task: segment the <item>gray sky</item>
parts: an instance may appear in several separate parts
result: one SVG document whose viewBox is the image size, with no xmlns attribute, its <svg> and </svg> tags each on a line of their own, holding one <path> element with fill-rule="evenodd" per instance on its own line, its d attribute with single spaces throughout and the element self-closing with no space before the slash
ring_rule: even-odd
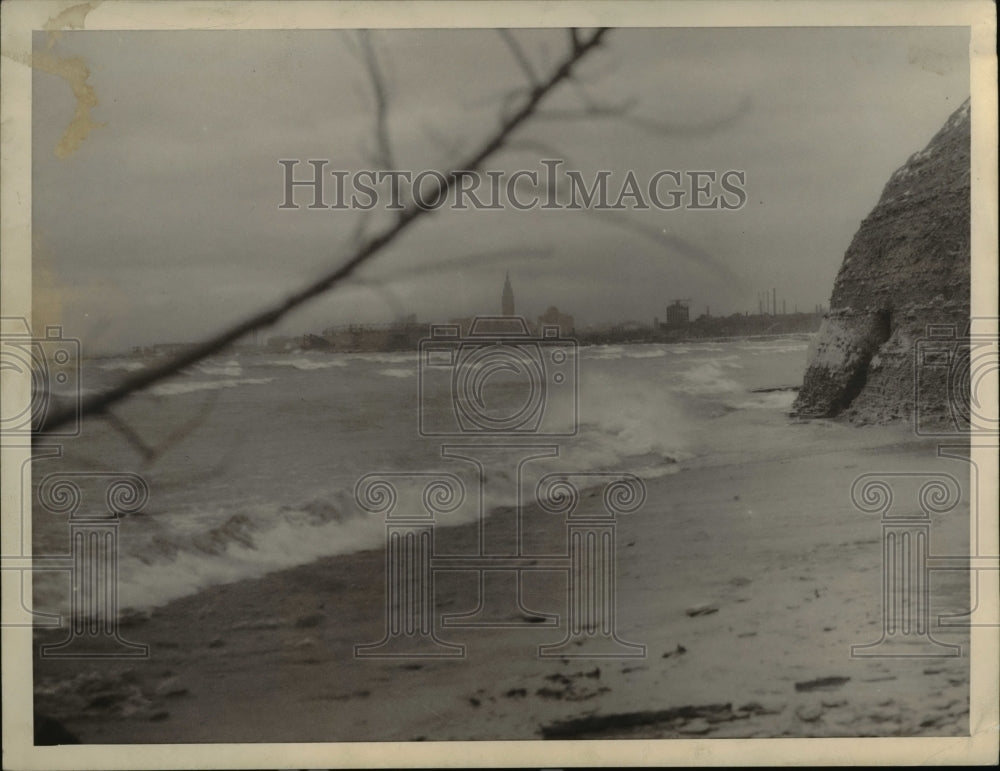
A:
<svg viewBox="0 0 1000 771">
<path fill-rule="evenodd" d="M 578 326 L 625 319 L 652 320 L 672 297 L 691 297 L 697 314 L 710 304 L 713 314 L 757 309 L 757 291 L 775 286 L 790 310 L 827 302 L 843 253 L 893 170 L 924 145 L 969 93 L 968 32 L 962 28 L 615 29 L 579 73 L 593 99 L 610 104 L 635 100 L 634 115 L 674 126 L 656 133 L 611 119 L 537 120 L 516 136 L 558 148 L 568 169 L 612 171 L 613 192 L 630 169 L 642 182 L 660 170 L 745 170 L 748 202 L 739 212 L 626 211 L 642 233 L 575 211 L 438 212 L 422 221 L 362 272 L 386 287 L 388 294 L 354 284 L 315 302 L 273 331 L 294 334 L 352 320 L 388 321 L 401 312 L 415 312 L 422 321 L 498 311 L 504 272 L 510 270 L 519 312 L 533 317 L 552 304 L 576 316 Z M 98 102 L 90 117 L 100 123 L 69 157 L 57 157 L 56 148 L 75 111 L 75 99 L 67 81 L 36 68 L 33 80 L 33 216 L 36 324 L 59 322 L 94 352 L 150 342 L 194 340 L 299 286 L 346 257 L 356 212 L 281 209 L 284 175 L 278 159 L 329 159 L 331 168 L 354 170 L 370 166 L 374 110 L 370 85 L 350 33 L 329 31 L 122 32 L 73 31 L 52 40 L 51 55 L 85 61 Z M 518 66 L 495 30 L 468 31 L 383 31 L 372 33 L 389 90 L 390 132 L 398 166 L 416 171 L 449 166 L 496 127 L 502 95 L 524 82 Z M 523 29 L 516 34 L 540 73 L 565 51 L 564 31 Z M 524 143 L 493 159 L 489 169 L 537 169 L 549 153 Z M 567 110 L 580 104 L 575 89 L 564 85 L 548 106 Z M 482 259 L 436 271 L 428 266 L 473 255 Z M 39 32 L 36 51 L 51 42 Z"/>
</svg>

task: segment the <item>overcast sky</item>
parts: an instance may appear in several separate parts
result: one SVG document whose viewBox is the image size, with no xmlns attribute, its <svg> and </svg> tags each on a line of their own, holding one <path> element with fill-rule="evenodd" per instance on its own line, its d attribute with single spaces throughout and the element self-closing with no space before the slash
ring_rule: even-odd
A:
<svg viewBox="0 0 1000 771">
<path fill-rule="evenodd" d="M 387 321 L 410 311 L 425 321 L 498 311 L 504 272 L 510 270 L 519 312 L 534 318 L 552 304 L 575 315 L 578 327 L 624 319 L 651 322 L 671 297 L 691 297 L 695 313 L 756 310 L 758 292 L 775 286 L 790 310 L 827 302 L 844 251 L 893 170 L 924 146 L 969 92 L 968 31 L 962 28 L 869 28 L 759 29 L 617 29 L 579 71 L 591 98 L 602 104 L 634 103 L 633 114 L 667 129 L 651 131 L 613 119 L 537 120 L 519 131 L 521 142 L 488 163 L 490 170 L 535 169 L 556 150 L 571 170 L 610 169 L 613 192 L 630 169 L 642 182 L 660 170 L 744 170 L 747 203 L 740 211 L 625 211 L 637 227 L 628 229 L 581 211 L 436 212 L 419 223 L 362 272 L 386 291 L 355 284 L 318 300 L 271 332 L 298 334 L 349 321 Z M 73 31 L 52 39 L 38 32 L 34 46 L 61 58 L 82 57 L 98 101 L 90 117 L 99 124 L 68 158 L 55 151 L 77 105 L 67 81 L 36 68 L 33 78 L 33 208 L 35 324 L 59 322 L 93 352 L 158 341 L 192 341 L 290 291 L 347 257 L 357 212 L 279 209 L 284 193 L 281 159 L 328 159 L 332 170 L 370 167 L 374 118 L 372 90 L 353 34 L 335 31 Z M 371 34 L 387 84 L 395 165 L 416 171 L 446 167 L 469 152 L 496 127 L 504 95 L 524 82 L 522 71 L 495 30 L 469 31 L 382 31 Z M 565 32 L 522 29 L 516 33 L 538 72 L 546 72 L 565 51 Z M 548 106 L 562 111 L 580 106 L 579 92 L 564 84 Z M 473 259 L 433 270 L 435 262 Z"/>
</svg>

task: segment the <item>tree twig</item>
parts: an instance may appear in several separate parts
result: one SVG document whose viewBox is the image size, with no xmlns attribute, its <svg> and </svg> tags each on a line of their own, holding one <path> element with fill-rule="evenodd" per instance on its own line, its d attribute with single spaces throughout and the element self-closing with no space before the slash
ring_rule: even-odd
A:
<svg viewBox="0 0 1000 771">
<path fill-rule="evenodd" d="M 535 71 L 533 66 L 517 40 L 509 29 L 503 28 L 499 28 L 497 31 L 509 49 L 524 73 L 532 87 L 537 87 L 539 84 L 539 79 Z"/>
</svg>

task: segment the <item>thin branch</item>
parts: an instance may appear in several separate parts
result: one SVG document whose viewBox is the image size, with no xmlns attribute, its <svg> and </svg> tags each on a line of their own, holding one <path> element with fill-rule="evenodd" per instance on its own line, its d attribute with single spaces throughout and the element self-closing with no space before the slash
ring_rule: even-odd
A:
<svg viewBox="0 0 1000 771">
<path fill-rule="evenodd" d="M 221 391 L 216 390 L 210 392 L 210 394 L 203 402 L 197 413 L 166 436 L 164 440 L 158 443 L 154 449 L 154 454 L 150 461 L 154 460 L 160 456 L 172 446 L 183 439 L 201 425 L 209 415 Z"/>
<path fill-rule="evenodd" d="M 626 122 L 638 128 L 653 134 L 682 136 L 683 135 L 706 135 L 727 128 L 749 111 L 751 104 L 751 97 L 744 97 L 729 113 L 719 118 L 712 118 L 690 123 L 677 123 L 659 120 L 638 115 L 628 115 L 622 117 Z"/>
<path fill-rule="evenodd" d="M 576 28 L 570 28 L 568 31 L 570 40 L 571 50 L 574 54 L 579 51 L 581 44 L 581 40 L 579 36 L 579 30 Z"/>
<path fill-rule="evenodd" d="M 740 282 L 736 275 L 724 264 L 714 256 L 692 243 L 676 235 L 669 233 L 664 229 L 640 222 L 622 212 L 617 211 L 588 209 L 584 211 L 590 216 L 639 235 L 655 244 L 668 248 L 674 253 L 696 264 L 708 267 L 731 286 L 738 286 Z"/>
<path fill-rule="evenodd" d="M 374 132 L 376 144 L 374 156 L 370 159 L 374 167 L 389 170 L 396 170 L 389 132 L 389 104 L 388 91 L 380 64 L 368 30 L 358 30 L 356 41 L 348 36 L 356 46 L 367 73 L 375 103 Z M 371 210 L 363 210 L 357 220 L 349 238 L 349 243 L 356 244 L 361 243 L 370 220 Z M 390 181 L 392 200 L 399 200 L 398 178 L 392 177 Z"/>
<path fill-rule="evenodd" d="M 160 365 L 132 373 L 108 390 L 82 398 L 78 406 L 71 406 L 46 415 L 36 437 L 50 432 L 80 418 L 102 412 L 124 398 L 224 349 L 254 330 L 271 326 L 305 303 L 325 293 L 353 274 L 356 269 L 378 254 L 416 221 L 433 210 L 410 204 L 399 216 L 394 223 L 359 246 L 350 258 L 338 267 L 288 297 L 228 328 Z M 536 112 L 538 106 L 553 89 L 568 78 L 577 62 L 600 44 L 610 28 L 599 28 L 553 71 L 547 80 L 532 91 L 520 109 L 470 157 L 447 173 L 431 200 L 447 196 L 465 170 L 478 170 L 486 160 L 504 146 L 509 136 Z"/>
<path fill-rule="evenodd" d="M 560 159 L 571 168 L 575 165 L 569 154 L 562 151 L 556 146 L 543 141 L 529 138 L 526 137 L 508 142 L 505 149 L 512 152 L 525 151 L 545 158 L 554 159 Z"/>
<path fill-rule="evenodd" d="M 593 208 L 578 209 L 580 214 L 605 222 L 615 227 L 626 230 L 670 251 L 676 255 L 699 265 L 706 266 L 730 286 L 738 286 L 741 280 L 725 265 L 714 256 L 692 243 L 660 227 L 641 222 L 622 211 Z M 531 193 L 547 196 L 554 192 L 557 201 L 562 208 L 568 208 L 575 203 L 559 193 L 565 193 L 565 187 L 559 185 L 553 192 L 548 185 L 547 181 L 543 176 L 537 186 L 532 184 Z M 514 149 L 516 145 L 541 148 L 551 157 L 558 157 L 572 167 L 576 166 L 568 155 L 558 153 L 554 154 L 547 152 L 548 146 L 543 143 L 526 138 L 513 141 L 508 144 L 506 149 Z"/>
<path fill-rule="evenodd" d="M 614 119 L 651 134 L 665 136 L 703 135 L 725 129 L 735 122 L 749 110 L 750 98 L 743 98 L 738 105 L 725 116 L 692 123 L 674 123 L 632 114 L 631 110 L 637 105 L 637 100 L 633 97 L 616 104 L 598 102 L 593 100 L 581 90 L 581 95 L 585 102 L 585 106 L 577 110 L 553 110 L 539 111 L 536 117 L 541 120 L 565 121 L 587 119 Z"/>
<path fill-rule="evenodd" d="M 539 119 L 554 120 L 577 120 L 587 118 L 622 118 L 627 117 L 629 112 L 636 106 L 638 100 L 634 96 L 617 103 L 601 103 L 587 99 L 583 108 L 576 110 L 552 110 L 540 111 L 538 115 Z"/>
<path fill-rule="evenodd" d="M 363 60 L 369 76 L 375 101 L 375 110 L 376 164 L 387 170 L 394 170 L 395 166 L 388 129 L 388 96 L 382 71 L 374 48 L 367 30 L 362 30 L 358 32 L 363 55 Z"/>
<path fill-rule="evenodd" d="M 532 87 L 538 87 L 539 83 L 539 79 L 531 63 L 523 49 L 509 29 L 500 27 L 497 31 L 511 52 L 527 78 Z"/>
<path fill-rule="evenodd" d="M 135 429 L 126 421 L 109 409 L 103 411 L 100 416 L 120 433 L 126 440 L 143 458 L 143 468 L 149 467 L 168 449 L 201 425 L 210 412 L 220 392 L 215 391 L 204 402 L 196 415 L 168 434 L 163 440 L 152 446 L 146 443 Z"/>
<path fill-rule="evenodd" d="M 103 412 L 102 417 L 125 438 L 128 443 L 142 456 L 145 463 L 147 463 L 156 457 L 156 450 L 148 446 L 131 426 L 108 408 Z"/>
<path fill-rule="evenodd" d="M 452 158 L 466 153 L 467 145 L 461 135 L 448 136 L 440 131 L 430 121 L 421 121 L 420 129 L 424 138 L 430 146 L 438 151 L 438 158 Z M 434 163 L 435 167 L 441 163 Z"/>
<path fill-rule="evenodd" d="M 403 303 L 395 292 L 388 287 L 382 279 L 370 279 L 355 275 L 347 283 L 352 286 L 355 286 L 366 289 L 379 296 L 395 318 L 400 318 L 406 315 L 405 307 Z"/>
</svg>

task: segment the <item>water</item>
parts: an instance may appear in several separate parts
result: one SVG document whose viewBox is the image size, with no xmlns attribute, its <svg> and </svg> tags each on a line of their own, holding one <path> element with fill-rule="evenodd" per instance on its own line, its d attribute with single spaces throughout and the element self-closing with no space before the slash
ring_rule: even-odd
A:
<svg viewBox="0 0 1000 771">
<path fill-rule="evenodd" d="M 204 362 L 114 409 L 133 439 L 103 419 L 87 420 L 82 435 L 66 442 L 62 457 L 36 461 L 33 472 L 35 486 L 54 471 L 135 472 L 147 481 L 151 498 L 141 513 L 122 518 L 119 534 L 120 607 L 145 609 L 218 583 L 256 576 L 323 556 L 379 547 L 384 539 L 384 518 L 360 509 L 353 497 L 356 482 L 374 472 L 435 471 L 458 474 L 468 492 L 465 504 L 438 520 L 446 526 L 476 519 L 477 472 L 471 464 L 442 456 L 442 445 L 483 441 L 476 437 L 432 437 L 419 434 L 420 407 L 430 428 L 456 424 L 448 367 L 424 380 L 425 392 L 419 399 L 418 352 L 376 354 L 231 354 Z M 549 381 L 545 394 L 530 393 L 516 367 L 494 366 L 489 357 L 474 364 L 485 372 L 479 402 L 465 402 L 466 414 L 498 420 L 518 412 L 539 418 L 541 427 L 571 435 L 543 439 L 524 430 L 513 442 L 558 445 L 558 456 L 531 461 L 526 467 L 525 500 L 539 476 L 552 471 L 627 471 L 648 479 L 760 450 L 782 439 L 794 392 L 751 393 L 751 389 L 798 384 L 806 364 L 807 339 L 787 338 L 710 343 L 597 346 L 565 350 L 567 359 L 540 365 L 547 379 L 560 369 L 564 382 Z M 68 534 L 66 515 L 47 511 L 34 503 L 34 553 L 65 554 Z M 83 388 L 100 389 L 143 363 L 128 359 L 84 362 Z M 42 573 L 35 576 L 36 606 L 65 608 L 69 580 L 64 573 Z M 516 503 L 518 493 L 511 469 L 492 476 L 485 508 Z M 83 507 L 102 508 L 104 495 L 98 478 L 82 477 Z M 420 505 L 403 482 L 399 506 Z"/>
</svg>

